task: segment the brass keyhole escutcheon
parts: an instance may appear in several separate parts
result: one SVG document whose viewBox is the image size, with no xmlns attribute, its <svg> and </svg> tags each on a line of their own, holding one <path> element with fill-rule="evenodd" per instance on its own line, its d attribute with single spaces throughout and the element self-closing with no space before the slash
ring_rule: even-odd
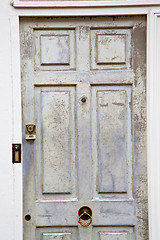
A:
<svg viewBox="0 0 160 240">
<path fill-rule="evenodd" d="M 36 125 L 32 123 L 30 124 L 26 124 L 25 127 L 25 139 L 28 140 L 35 140 L 36 138 Z"/>
<path fill-rule="evenodd" d="M 83 226 L 87 227 L 88 226 L 92 223 L 92 211 L 88 206 L 84 206 L 80 208 L 78 212 L 79 218 L 79 223 Z"/>
</svg>

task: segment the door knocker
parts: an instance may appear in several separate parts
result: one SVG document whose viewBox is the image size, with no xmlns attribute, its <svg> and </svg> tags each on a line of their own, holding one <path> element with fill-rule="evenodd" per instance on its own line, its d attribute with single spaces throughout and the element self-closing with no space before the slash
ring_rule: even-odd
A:
<svg viewBox="0 0 160 240">
<path fill-rule="evenodd" d="M 79 222 L 82 226 L 86 227 L 89 226 L 92 222 L 92 211 L 89 207 L 86 206 L 82 207 L 81 207 L 78 212 L 79 218 L 78 224 Z"/>
</svg>

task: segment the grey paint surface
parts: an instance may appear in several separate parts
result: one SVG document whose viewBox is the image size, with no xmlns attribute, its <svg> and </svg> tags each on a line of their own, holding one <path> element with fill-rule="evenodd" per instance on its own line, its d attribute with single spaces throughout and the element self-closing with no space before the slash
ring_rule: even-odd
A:
<svg viewBox="0 0 160 240">
<path fill-rule="evenodd" d="M 23 168 L 24 190 L 24 216 L 29 213 L 32 218 L 28 222 L 24 219 L 24 240 L 32 240 L 74 240 L 79 239 L 94 240 L 148 240 L 147 193 L 146 127 L 146 74 L 145 70 L 146 24 L 145 17 L 71 18 L 22 18 L 20 27 L 21 39 L 22 91 L 23 101 Z M 93 221 L 89 227 L 82 227 L 78 222 L 78 212 L 79 208 L 86 205 L 93 210 Z M 25 127 L 26 123 L 35 123 L 37 127 L 36 141 L 25 141 Z M 81 102 L 82 98 L 86 98 L 86 102 Z"/>
</svg>

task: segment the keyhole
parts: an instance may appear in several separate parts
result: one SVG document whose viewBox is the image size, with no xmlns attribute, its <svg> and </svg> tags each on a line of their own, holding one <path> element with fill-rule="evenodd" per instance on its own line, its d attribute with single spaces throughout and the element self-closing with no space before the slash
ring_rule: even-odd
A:
<svg viewBox="0 0 160 240">
<path fill-rule="evenodd" d="M 28 129 L 29 132 L 32 132 L 33 130 L 33 126 L 29 126 Z"/>
</svg>

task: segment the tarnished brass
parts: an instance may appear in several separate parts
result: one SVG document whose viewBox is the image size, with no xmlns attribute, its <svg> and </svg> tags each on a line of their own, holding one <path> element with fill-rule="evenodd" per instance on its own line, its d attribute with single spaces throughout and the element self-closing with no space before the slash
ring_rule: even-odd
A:
<svg viewBox="0 0 160 240">
<path fill-rule="evenodd" d="M 25 129 L 25 139 L 28 140 L 35 140 L 36 138 L 36 125 L 34 124 L 26 124 Z"/>
<path fill-rule="evenodd" d="M 12 162 L 15 163 L 21 163 L 21 144 L 12 144 Z"/>
<path fill-rule="evenodd" d="M 79 222 L 82 226 L 86 226 L 85 227 L 90 225 L 92 222 L 92 211 L 89 207 L 85 206 L 81 208 L 80 208 L 78 213 L 79 217 Z"/>
</svg>

